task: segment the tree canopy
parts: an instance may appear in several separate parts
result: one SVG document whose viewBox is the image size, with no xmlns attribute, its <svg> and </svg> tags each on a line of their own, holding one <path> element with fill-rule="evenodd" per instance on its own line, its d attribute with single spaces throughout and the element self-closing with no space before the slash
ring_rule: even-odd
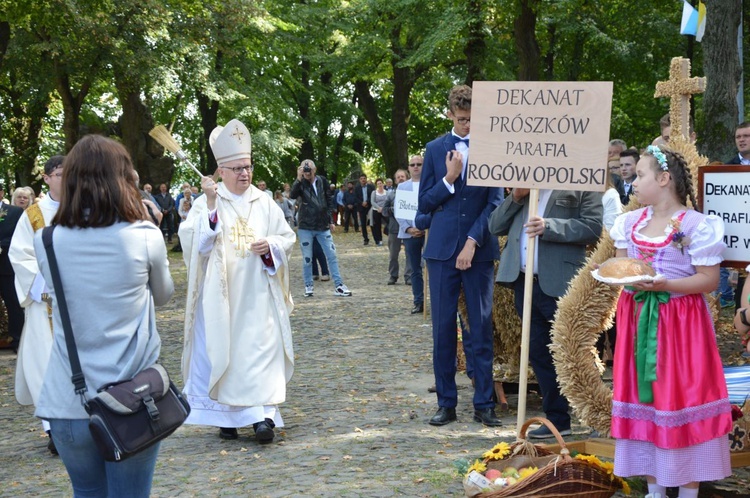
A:
<svg viewBox="0 0 750 498">
<path fill-rule="evenodd" d="M 39 167 L 50 154 L 67 152 L 84 133 L 103 133 L 121 140 L 129 150 L 142 181 L 156 183 L 197 182 L 188 169 L 176 163 L 147 134 L 155 124 L 166 124 L 202 172 L 211 173 L 215 167 L 207 142 L 211 130 L 233 118 L 240 118 L 252 132 L 255 177 L 264 179 L 273 190 L 292 179 L 300 160 L 311 159 L 336 183 L 363 170 L 372 175 L 390 175 L 435 136 L 450 130 L 445 116 L 447 95 L 452 85 L 480 80 L 614 80 L 614 98 L 610 136 L 643 147 L 659 133 L 658 120 L 668 110 L 668 99 L 654 100 L 654 83 L 667 78 L 670 58 L 692 54 L 694 75 L 702 75 L 704 48 L 679 33 L 681 2 L 605 0 L 469 0 L 457 3 L 444 0 L 239 0 L 232 2 L 213 0 L 0 0 L 0 175 L 12 184 L 40 187 Z M 709 151 L 723 151 L 732 147 L 731 134 L 706 134 Z M 699 138 L 706 121 L 699 96 L 695 105 Z"/>
</svg>

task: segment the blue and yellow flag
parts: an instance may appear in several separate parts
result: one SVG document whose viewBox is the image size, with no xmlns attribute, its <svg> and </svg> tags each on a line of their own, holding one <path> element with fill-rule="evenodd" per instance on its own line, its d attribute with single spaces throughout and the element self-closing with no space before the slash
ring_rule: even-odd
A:
<svg viewBox="0 0 750 498">
<path fill-rule="evenodd" d="M 692 35 L 696 37 L 696 41 L 700 42 L 705 31 L 706 13 L 706 6 L 700 1 L 697 10 L 691 4 L 684 0 L 681 26 L 680 33 L 686 35 Z"/>
</svg>

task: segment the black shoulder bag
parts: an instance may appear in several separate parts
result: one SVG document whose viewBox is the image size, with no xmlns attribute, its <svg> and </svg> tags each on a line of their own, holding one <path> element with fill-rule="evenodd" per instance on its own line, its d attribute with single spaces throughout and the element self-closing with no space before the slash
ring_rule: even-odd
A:
<svg viewBox="0 0 750 498">
<path fill-rule="evenodd" d="M 105 385 L 98 389 L 98 395 L 88 400 L 86 396 L 87 388 L 81 368 L 53 246 L 52 236 L 55 226 L 43 228 L 42 236 L 48 260 L 58 307 L 62 321 L 72 374 L 71 379 L 83 405 L 90 417 L 89 428 L 102 457 L 107 461 L 122 461 L 138 453 L 170 435 L 183 424 L 190 412 L 190 407 L 180 392 L 170 380 L 167 372 L 161 365 L 155 364 L 143 370 L 130 380 Z"/>
</svg>

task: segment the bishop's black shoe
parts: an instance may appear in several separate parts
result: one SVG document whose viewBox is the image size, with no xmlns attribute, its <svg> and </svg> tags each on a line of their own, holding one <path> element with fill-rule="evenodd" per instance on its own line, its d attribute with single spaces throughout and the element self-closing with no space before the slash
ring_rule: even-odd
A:
<svg viewBox="0 0 750 498">
<path fill-rule="evenodd" d="M 238 438 L 238 433 L 236 428 L 227 428 L 221 427 L 220 430 L 219 436 L 221 439 L 230 440 L 234 440 Z"/>
<path fill-rule="evenodd" d="M 412 309 L 410 313 L 412 314 L 416 314 L 423 313 L 424 309 L 424 307 L 422 303 L 415 305 Z"/>
<path fill-rule="evenodd" d="M 261 444 L 268 444 L 272 442 L 275 436 L 274 430 L 275 424 L 271 419 L 267 418 L 263 421 L 252 424 L 255 431 L 255 437 L 257 441 Z"/>
<path fill-rule="evenodd" d="M 456 414 L 455 407 L 450 408 L 446 407 L 439 407 L 437 411 L 434 416 L 430 419 L 429 424 L 436 426 L 441 426 L 457 420 Z"/>
</svg>

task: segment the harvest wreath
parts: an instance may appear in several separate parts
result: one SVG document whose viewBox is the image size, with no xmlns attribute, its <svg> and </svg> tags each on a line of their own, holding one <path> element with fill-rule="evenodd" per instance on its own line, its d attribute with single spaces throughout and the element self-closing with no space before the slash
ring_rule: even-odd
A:
<svg viewBox="0 0 750 498">
<path fill-rule="evenodd" d="M 522 427 L 519 440 L 511 444 L 500 442 L 482 455 L 483 460 L 478 459 L 471 464 L 465 463 L 464 468 L 458 468 L 464 475 L 464 487 L 466 495 L 471 498 L 495 498 L 537 496 L 551 496 L 560 497 L 584 495 L 588 497 L 608 498 L 621 489 L 625 494 L 630 494 L 630 487 L 625 480 L 614 475 L 614 463 L 605 462 L 593 455 L 578 454 L 572 455 L 553 424 L 542 418 L 530 418 Z M 547 426 L 555 436 L 561 449 L 558 455 L 546 448 L 532 444 L 525 439 L 527 429 L 533 423 L 541 423 Z"/>
</svg>

